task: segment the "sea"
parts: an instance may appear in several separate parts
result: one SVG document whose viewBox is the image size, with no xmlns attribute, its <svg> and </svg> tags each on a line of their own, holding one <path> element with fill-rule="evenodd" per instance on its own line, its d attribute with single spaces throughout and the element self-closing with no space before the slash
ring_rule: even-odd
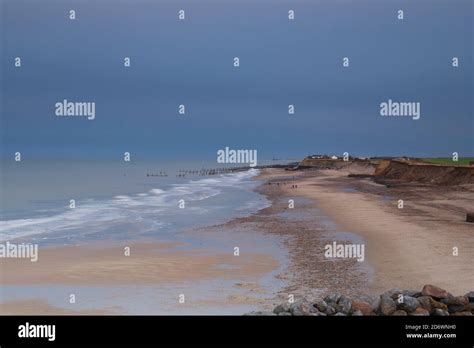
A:
<svg viewBox="0 0 474 348">
<path fill-rule="evenodd" d="M 0 242 L 21 239 L 32 243 L 65 245 L 100 240 L 122 240 L 155 237 L 172 240 L 173 235 L 182 230 L 225 222 L 237 217 L 249 216 L 270 205 L 265 197 L 252 190 L 259 184 L 254 178 L 259 174 L 259 170 L 250 168 L 246 170 L 209 175 L 209 169 L 227 169 L 231 166 L 216 166 L 216 162 L 170 161 L 165 162 L 146 160 L 139 161 L 61 160 L 24 160 L 20 162 L 2 161 L 0 181 Z"/>
</svg>

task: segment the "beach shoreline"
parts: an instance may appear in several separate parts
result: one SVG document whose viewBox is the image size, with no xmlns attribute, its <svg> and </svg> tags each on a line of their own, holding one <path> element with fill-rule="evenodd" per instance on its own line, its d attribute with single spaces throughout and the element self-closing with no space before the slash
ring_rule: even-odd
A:
<svg viewBox="0 0 474 348">
<path fill-rule="evenodd" d="M 474 254 L 474 243 L 471 238 L 473 226 L 460 221 L 461 211 L 446 208 L 469 203 L 473 188 L 467 186 L 468 194 L 464 195 L 462 190 L 439 188 L 388 188 L 369 179 L 347 177 L 348 170 L 287 171 L 279 168 L 263 169 L 255 179 L 262 182 L 255 190 L 266 197 L 273 204 L 250 216 L 235 218 L 223 224 L 186 230 L 182 233 L 201 236 L 203 242 L 221 238 L 228 247 L 227 251 L 213 249 L 204 245 L 188 249 L 177 243 L 155 239 L 112 244 L 108 242 L 91 245 L 46 247 L 40 251 L 39 261 L 33 265 L 29 260 L 0 259 L 2 270 L 2 284 L 9 286 L 53 286 L 57 285 L 99 287 L 131 286 L 156 287 L 164 286 L 177 288 L 168 294 L 150 300 L 173 302 L 167 313 L 193 313 L 218 314 L 221 307 L 225 313 L 242 314 L 249 309 L 268 310 L 292 296 L 296 299 L 320 297 L 330 292 L 338 292 L 348 296 L 373 300 L 377 294 L 392 288 L 419 288 L 428 283 L 451 289 L 458 294 L 471 291 L 474 277 L 468 258 Z M 0 303 L 0 314 L 124 314 L 123 309 L 107 305 L 90 308 L 78 308 L 50 303 L 43 298 L 32 295 L 28 298 L 7 300 Z M 325 246 L 333 242 L 365 244 L 365 261 L 360 262 L 355 259 L 328 259 L 324 256 Z M 192 292 L 193 282 L 216 284 L 220 292 L 217 299 L 205 295 L 205 290 L 188 297 L 189 303 L 180 306 L 176 300 L 183 288 Z M 398 209 L 396 203 L 401 196 L 406 201 L 404 210 Z M 425 204 L 436 197 L 443 203 L 438 205 Z M 250 249 L 251 244 L 263 246 L 261 252 Z M 452 247 L 459 247 L 459 256 L 452 256 Z M 124 254 L 124 246 L 130 247 L 130 256 Z M 235 246 L 239 246 L 241 255 L 235 256 Z M 295 207 L 289 209 L 290 199 Z"/>
</svg>

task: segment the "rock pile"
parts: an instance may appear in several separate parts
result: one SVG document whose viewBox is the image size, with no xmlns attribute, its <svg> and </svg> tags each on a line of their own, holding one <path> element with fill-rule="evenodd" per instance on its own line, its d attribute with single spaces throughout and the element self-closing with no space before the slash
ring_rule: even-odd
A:
<svg viewBox="0 0 474 348">
<path fill-rule="evenodd" d="M 338 293 L 332 293 L 321 299 L 314 301 L 303 300 L 292 304 L 285 303 L 279 305 L 274 308 L 273 312 L 256 312 L 250 313 L 256 315 L 283 315 L 287 316 L 294 315 L 319 316 L 371 316 L 375 315 L 390 316 L 470 316 L 474 315 L 474 290 L 462 296 L 455 296 L 443 289 L 432 285 L 425 285 L 421 291 L 409 290 L 393 289 L 382 294 L 379 298 L 372 301 L 352 300 Z"/>
</svg>

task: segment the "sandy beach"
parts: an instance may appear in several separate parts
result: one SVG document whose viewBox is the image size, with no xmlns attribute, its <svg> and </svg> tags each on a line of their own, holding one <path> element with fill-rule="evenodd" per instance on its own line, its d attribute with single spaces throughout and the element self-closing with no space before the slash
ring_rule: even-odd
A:
<svg viewBox="0 0 474 348">
<path fill-rule="evenodd" d="M 191 306 L 227 306 L 258 303 L 254 297 L 242 295 L 240 291 L 224 293 L 222 297 L 212 299 L 196 296 L 198 286 L 192 293 L 193 283 L 217 280 L 224 282 L 228 281 L 245 293 L 257 293 L 262 292 L 258 279 L 278 267 L 278 260 L 267 254 L 246 253 L 245 257 L 237 257 L 231 252 L 226 253 L 203 249 L 180 250 L 181 244 L 166 242 L 149 241 L 126 245 L 130 248 L 130 255 L 126 257 L 123 246 L 112 246 L 108 244 L 43 248 L 40 252 L 40 257 L 36 263 L 26 259 L 2 259 L 2 285 L 15 286 L 41 286 L 45 287 L 66 285 L 73 290 L 80 287 L 112 289 L 116 287 L 167 287 L 176 301 L 170 300 L 167 293 L 163 301 L 172 302 L 177 307 L 179 294 L 184 293 L 190 298 L 189 303 L 180 304 L 181 309 Z M 103 306 L 93 309 L 75 309 L 52 305 L 40 298 L 31 298 L 0 303 L 0 313 L 8 314 L 122 314 L 124 309 Z M 67 295 L 62 303 L 67 307 Z M 149 301 L 159 303 L 160 298 Z M 121 302 L 119 293 L 117 303 Z"/>
<path fill-rule="evenodd" d="M 38 262 L 15 259 L 2 259 L 1 285 L 14 286 L 51 286 L 58 285 L 96 287 L 137 286 L 176 287 L 172 296 L 177 296 L 181 285 L 189 292 L 195 282 L 229 282 L 220 291 L 220 297 L 193 295 L 187 306 L 202 308 L 245 305 L 249 308 L 268 310 L 292 294 L 297 298 L 312 298 L 332 292 L 368 299 L 391 288 L 406 288 L 419 289 L 425 284 L 429 283 L 448 288 L 457 293 L 464 293 L 474 288 L 474 273 L 471 265 L 474 252 L 473 225 L 463 222 L 463 207 L 473 205 L 473 187 L 387 187 L 367 179 L 347 177 L 349 170 L 287 171 L 280 169 L 264 169 L 257 178 L 262 184 L 256 190 L 273 203 L 256 214 L 209 227 L 196 228 L 185 232 L 191 235 L 199 235 L 204 242 L 219 239 L 228 240 L 229 250 L 225 252 L 203 246 L 186 249 L 182 243 L 152 240 L 123 244 L 100 243 L 91 245 L 45 247 L 41 249 Z M 34 297 L 7 301 L 0 304 L 0 313 L 5 314 L 110 314 L 121 313 L 121 309 L 108 305 L 77 309 L 54 304 Z M 364 243 L 366 256 L 363 262 L 352 259 L 329 260 L 324 255 L 324 246 L 335 241 L 341 243 Z M 254 244 L 253 237 L 270 236 L 277 247 L 259 252 L 247 252 L 245 244 Z M 263 277 L 275 278 L 282 286 L 264 286 Z M 242 245 L 242 256 L 233 255 L 233 245 Z M 404 209 L 397 209 L 398 199 L 404 199 Z M 124 246 L 130 247 L 130 257 L 124 254 Z M 453 247 L 459 248 L 459 256 L 453 256 Z M 289 200 L 293 200 L 295 208 L 288 208 Z"/>
<path fill-rule="evenodd" d="M 181 281 L 192 281 L 197 279 L 238 277 L 242 275 L 252 276 L 267 272 L 275 268 L 277 263 L 272 257 L 262 254 L 249 254 L 241 258 L 235 257 L 230 253 L 214 254 L 206 250 L 182 251 L 177 251 L 173 249 L 176 245 L 169 243 L 150 242 L 130 245 L 130 256 L 125 256 L 123 247 L 97 246 L 86 246 L 50 248 L 42 250 L 41 257 L 36 263 L 25 259 L 19 260 L 9 259 L 2 261 L 4 266 L 2 280 L 4 284 L 58 284 L 63 283 L 72 284 L 105 285 L 130 283 L 135 284 L 163 283 Z M 228 272 L 224 265 L 232 266 L 232 273 Z"/>
<path fill-rule="evenodd" d="M 373 182 L 372 180 L 347 177 L 351 170 L 326 170 L 306 172 L 290 172 L 278 169 L 268 169 L 261 177 L 281 184 L 269 186 L 266 190 L 275 196 L 282 195 L 286 197 L 306 197 L 341 229 L 354 233 L 363 238 L 366 243 L 367 264 L 373 272 L 366 282 L 358 283 L 357 288 L 363 292 L 377 294 L 392 288 L 406 288 L 419 289 L 425 284 L 432 284 L 451 289 L 456 293 L 465 293 L 474 287 L 474 275 L 472 263 L 474 252 L 473 225 L 465 222 L 465 208 L 474 206 L 474 186 L 470 185 L 445 187 L 437 186 L 402 186 L 390 188 Z M 404 209 L 398 209 L 397 203 L 399 199 L 404 199 Z M 295 262 L 302 269 L 304 260 L 295 257 Z M 344 294 L 353 287 L 350 283 L 346 283 Z M 311 247 L 309 242 L 300 243 L 302 248 Z M 453 255 L 453 247 L 458 248 L 458 256 Z M 315 237 L 313 230 L 313 235 L 299 238 L 310 239 Z M 292 185 L 297 185 L 297 189 L 291 189 Z"/>
</svg>

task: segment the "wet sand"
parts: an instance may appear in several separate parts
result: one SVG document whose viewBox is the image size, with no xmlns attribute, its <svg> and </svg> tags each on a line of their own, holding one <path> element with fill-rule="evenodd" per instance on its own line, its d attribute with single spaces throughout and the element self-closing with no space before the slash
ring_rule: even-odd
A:
<svg viewBox="0 0 474 348">
<path fill-rule="evenodd" d="M 277 262 L 270 255 L 260 254 L 247 254 L 243 257 L 236 257 L 230 252 L 217 254 L 204 249 L 189 251 L 174 250 L 172 243 L 151 242 L 130 245 L 130 256 L 124 256 L 124 247 L 96 246 L 76 246 L 54 247 L 40 250 L 40 257 L 36 263 L 26 259 L 8 259 L 2 260 L 2 284 L 72 284 L 95 285 L 133 284 L 153 284 L 219 278 L 228 279 L 246 276 L 252 277 L 272 270 L 277 266 Z"/>
<path fill-rule="evenodd" d="M 257 305 L 264 300 L 257 295 L 266 292 L 258 280 L 276 269 L 280 263 L 269 254 L 247 253 L 243 256 L 234 256 L 232 249 L 227 253 L 203 249 L 182 250 L 176 248 L 183 246 L 177 243 L 149 241 L 127 245 L 130 249 L 130 256 L 124 255 L 124 246 L 112 246 L 105 244 L 40 248 L 38 262 L 32 262 L 28 259 L 1 259 L 2 272 L 0 277 L 2 286 L 25 287 L 28 291 L 29 298 L 15 299 L 0 303 L 0 313 L 9 315 L 16 314 L 70 314 L 74 315 L 93 314 L 121 314 L 128 313 L 127 308 L 145 306 L 139 313 L 153 314 L 174 313 L 199 313 L 206 312 L 206 308 L 214 308 L 217 315 L 220 307 L 246 305 Z M 47 295 L 48 300 L 61 301 L 59 306 L 48 302 L 45 297 L 35 297 L 39 289 L 60 289 L 65 286 L 75 292 L 83 292 L 84 286 L 99 295 L 99 290 L 111 293 L 106 296 L 107 301 L 93 309 L 87 308 L 72 309 L 68 302 L 68 292 L 59 290 L 61 300 L 55 295 Z M 205 292 L 206 282 L 222 289 L 212 289 L 214 293 L 221 295 L 211 299 L 207 295 L 200 297 L 200 293 Z M 185 304 L 178 304 L 178 294 L 185 292 L 188 299 Z M 94 302 L 99 296 L 88 297 L 85 302 Z M 149 308 L 153 308 L 160 313 L 151 313 L 146 307 L 147 301 Z M 141 291 L 145 293 L 142 299 L 138 299 Z M 120 288 L 129 294 L 121 293 Z M 83 303 L 85 296 L 80 296 Z M 115 305 L 110 305 L 109 298 Z"/>
<path fill-rule="evenodd" d="M 79 310 L 77 311 L 54 306 L 50 304 L 45 300 L 37 299 L 28 300 L 10 301 L 4 303 L 0 303 L 0 314 L 5 315 L 103 315 L 114 314 L 113 310 L 104 309 L 90 310 Z"/>
</svg>

